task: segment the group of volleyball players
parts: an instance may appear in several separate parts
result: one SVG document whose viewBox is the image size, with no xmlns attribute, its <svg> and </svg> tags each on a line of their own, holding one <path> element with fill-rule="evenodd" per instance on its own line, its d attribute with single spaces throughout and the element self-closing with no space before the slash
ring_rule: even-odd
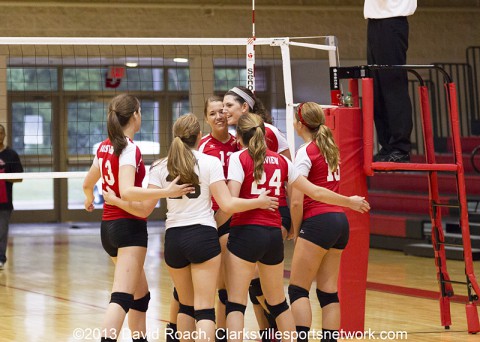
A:
<svg viewBox="0 0 480 342">
<path fill-rule="evenodd" d="M 104 321 L 102 341 L 116 341 L 127 312 L 133 341 L 146 341 L 145 315 L 150 297 L 143 267 L 147 245 L 146 217 L 152 212 L 159 198 L 167 198 L 167 212 L 164 257 L 176 290 L 178 305 L 177 320 L 171 318 L 182 341 L 196 335 L 198 341 L 216 340 L 239 341 L 243 339 L 244 316 L 249 292 L 260 329 L 275 328 L 285 340 L 307 340 L 312 318 L 308 293 L 313 280 L 317 279 L 317 296 L 323 310 L 322 323 L 326 342 L 335 338 L 331 333 L 339 329 L 340 309 L 336 292 L 340 256 L 348 241 L 348 222 L 341 206 L 361 212 L 369 211 L 369 206 L 363 197 L 338 195 L 339 153 L 320 106 L 311 102 L 301 104 L 296 108 L 294 125 L 297 133 L 307 142 L 300 148 L 293 166 L 286 142 L 259 101 L 251 91 L 243 87 L 234 87 L 222 97 L 210 97 L 205 104 L 205 118 L 212 132 L 203 138 L 196 115 L 188 114 L 179 117 L 172 128 L 174 137 L 166 158 L 156 162 L 151 166 L 148 189 L 140 188 L 145 171 L 139 148 L 133 142 L 133 136 L 141 127 L 141 109 L 137 98 L 127 95 L 119 95 L 110 102 L 108 117 L 108 138 L 100 146 L 84 183 L 85 209 L 93 210 L 93 186 L 102 177 L 105 202 L 101 228 L 102 245 L 116 264 L 111 298 Z M 291 307 L 287 304 L 283 286 L 284 268 L 284 254 L 283 241 L 289 229 L 288 237 L 296 239 L 288 290 Z M 236 138 L 228 132 L 228 125 L 236 127 Z M 220 302 L 215 312 L 214 306 L 217 288 Z M 290 194 L 291 216 L 287 205 L 286 192 Z"/>
</svg>

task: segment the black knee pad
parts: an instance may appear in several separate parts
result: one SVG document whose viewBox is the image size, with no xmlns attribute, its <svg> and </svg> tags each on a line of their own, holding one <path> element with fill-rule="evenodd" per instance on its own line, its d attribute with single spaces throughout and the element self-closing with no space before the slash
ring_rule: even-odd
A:
<svg viewBox="0 0 480 342">
<path fill-rule="evenodd" d="M 316 291 L 318 300 L 320 304 L 321 308 L 332 303 L 339 303 L 338 292 L 332 293 L 327 293 L 317 289 Z"/>
<path fill-rule="evenodd" d="M 196 322 L 200 321 L 201 320 L 210 320 L 214 322 L 215 322 L 215 309 L 213 308 L 209 308 L 211 309 L 207 309 L 195 310 L 194 313 Z"/>
<path fill-rule="evenodd" d="M 174 286 L 173 292 L 173 296 L 176 301 L 179 302 L 179 299 L 178 294 L 175 287 Z"/>
<path fill-rule="evenodd" d="M 219 289 L 218 292 L 219 299 L 222 304 L 226 305 L 226 303 L 228 299 L 227 290 L 225 289 Z"/>
<path fill-rule="evenodd" d="M 252 280 L 249 287 L 249 294 L 251 302 L 256 305 L 260 304 L 257 298 L 258 297 L 263 296 L 263 292 L 261 286 L 260 279 L 258 278 L 256 278 Z"/>
<path fill-rule="evenodd" d="M 301 287 L 294 285 L 289 285 L 288 288 L 288 292 L 290 303 L 290 305 L 294 303 L 297 300 L 304 297 L 309 298 L 309 291 Z"/>
<path fill-rule="evenodd" d="M 128 313 L 129 309 L 130 309 L 134 299 L 133 294 L 131 294 L 120 292 L 114 292 L 111 294 L 111 298 L 110 303 L 115 303 L 121 306 L 123 310 L 127 313 Z"/>
<path fill-rule="evenodd" d="M 193 306 L 185 305 L 181 303 L 179 303 L 179 309 L 178 313 L 182 313 L 187 315 L 193 318 L 195 317 L 195 311 Z"/>
<path fill-rule="evenodd" d="M 226 307 L 226 316 L 228 316 L 228 314 L 235 311 L 239 311 L 243 314 L 245 314 L 246 306 L 241 304 L 235 303 L 228 301 L 227 300 Z"/>
<path fill-rule="evenodd" d="M 275 319 L 284 312 L 288 310 L 289 309 L 289 305 L 287 304 L 286 299 L 284 301 L 276 305 L 273 305 L 273 306 L 269 304 L 265 301 L 265 303 L 270 313 Z"/>
<path fill-rule="evenodd" d="M 131 306 L 131 309 L 134 310 L 142 312 L 146 312 L 148 309 L 149 302 L 151 297 L 150 296 L 150 292 L 148 292 L 145 296 L 139 299 L 134 300 Z"/>
</svg>

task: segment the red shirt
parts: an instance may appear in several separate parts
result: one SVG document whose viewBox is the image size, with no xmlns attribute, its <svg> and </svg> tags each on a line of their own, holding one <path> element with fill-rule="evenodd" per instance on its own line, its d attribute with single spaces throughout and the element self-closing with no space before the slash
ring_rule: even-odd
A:
<svg viewBox="0 0 480 342">
<path fill-rule="evenodd" d="M 289 149 L 288 143 L 286 139 L 283 134 L 279 131 L 277 127 L 267 123 L 264 123 L 265 131 L 265 138 L 266 144 L 269 150 L 279 153 Z"/>
<path fill-rule="evenodd" d="M 93 163 L 100 169 L 102 181 L 102 190 L 104 190 L 108 187 L 114 191 L 119 198 L 120 196 L 118 176 L 120 167 L 124 165 L 131 165 L 136 168 L 134 185 L 137 187 L 142 187 L 142 182 L 146 173 L 145 168 L 140 150 L 133 142 L 132 140 L 128 139 L 128 144 L 119 156 L 116 156 L 113 152 L 113 147 L 111 144 L 109 139 L 107 139 L 101 143 L 98 149 Z M 104 203 L 103 220 L 113 220 L 125 218 L 145 220 L 147 218 L 141 218 L 133 215 L 115 206 Z"/>
<path fill-rule="evenodd" d="M 339 189 L 340 173 L 340 168 L 338 167 L 336 173 L 331 172 L 324 156 L 314 141 L 312 141 L 301 146 L 297 152 L 294 165 L 296 170 L 302 175 L 306 177 L 313 184 L 330 190 L 338 193 Z M 343 212 L 343 208 L 338 206 L 319 202 L 305 195 L 304 197 L 303 210 L 303 219 L 330 212 Z"/>
<path fill-rule="evenodd" d="M 216 139 L 210 134 L 203 137 L 200 141 L 198 151 L 213 156 L 219 159 L 222 165 L 225 178 L 227 177 L 228 173 L 228 168 L 230 155 L 235 152 L 238 151 L 237 144 L 235 137 L 229 133 L 229 139 L 226 143 L 222 143 L 222 142 Z M 220 208 L 212 196 L 212 208 L 215 212 Z"/>
<path fill-rule="evenodd" d="M 229 166 L 228 179 L 241 183 L 241 187 L 239 197 L 248 199 L 257 198 L 259 194 L 265 190 L 270 190 L 269 196 L 280 198 L 282 189 L 284 189 L 284 182 L 292 183 L 297 179 L 298 174 L 294 169 L 292 163 L 285 157 L 269 150 L 267 152 L 264 164 L 264 174 L 260 182 L 257 183 L 254 179 L 254 162 L 247 149 L 231 154 Z M 281 227 L 281 217 L 278 210 L 273 212 L 265 209 L 255 209 L 244 212 L 234 214 L 231 221 L 230 226 L 249 225 L 259 225 L 266 226 Z"/>
</svg>

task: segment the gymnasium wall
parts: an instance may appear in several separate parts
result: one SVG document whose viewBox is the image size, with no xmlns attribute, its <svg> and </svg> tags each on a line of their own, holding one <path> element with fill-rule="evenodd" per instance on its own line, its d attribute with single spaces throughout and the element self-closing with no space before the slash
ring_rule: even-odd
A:
<svg viewBox="0 0 480 342">
<path fill-rule="evenodd" d="M 90 37 L 97 36 L 120 37 L 247 37 L 251 35 L 251 0 L 200 1 L 188 0 L 164 1 L 159 0 L 129 1 L 46 1 L 0 1 L 0 36 L 75 36 Z M 363 17 L 363 0 L 257 0 L 256 21 L 256 32 L 258 37 L 284 36 L 308 36 L 334 34 L 339 38 L 340 59 L 351 60 L 365 59 L 366 54 L 366 21 Z M 480 45 L 480 2 L 476 0 L 419 0 L 419 9 L 410 19 L 411 31 L 409 57 L 409 63 L 452 62 L 461 62 L 465 60 L 465 48 L 472 45 Z M 297 57 L 312 58 L 324 57 L 324 53 L 305 50 Z"/>
</svg>

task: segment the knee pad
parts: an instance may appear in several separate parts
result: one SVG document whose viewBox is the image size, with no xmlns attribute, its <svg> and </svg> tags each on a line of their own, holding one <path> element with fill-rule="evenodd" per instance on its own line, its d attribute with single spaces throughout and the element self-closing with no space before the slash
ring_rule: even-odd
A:
<svg viewBox="0 0 480 342">
<path fill-rule="evenodd" d="M 288 293 L 290 301 L 290 305 L 294 303 L 297 300 L 304 297 L 309 298 L 309 291 L 301 287 L 294 285 L 289 285 L 288 288 Z"/>
<path fill-rule="evenodd" d="M 213 308 L 209 308 L 211 309 L 207 309 L 195 310 L 194 313 L 196 322 L 200 321 L 201 320 L 209 320 L 215 322 L 215 309 Z"/>
<path fill-rule="evenodd" d="M 246 306 L 241 304 L 235 303 L 228 301 L 227 300 L 226 307 L 226 316 L 228 316 L 228 314 L 235 311 L 239 311 L 243 314 L 245 314 Z"/>
<path fill-rule="evenodd" d="M 218 292 L 219 299 L 222 304 L 226 305 L 226 303 L 228 299 L 227 290 L 225 289 L 219 289 Z"/>
<path fill-rule="evenodd" d="M 179 299 L 178 294 L 175 287 L 174 286 L 173 292 L 173 296 L 176 301 L 179 302 Z"/>
<path fill-rule="evenodd" d="M 249 287 L 249 294 L 251 302 L 256 305 L 260 304 L 257 298 L 258 297 L 263 296 L 263 292 L 261 286 L 260 279 L 258 278 L 256 278 L 252 280 Z"/>
<path fill-rule="evenodd" d="M 193 318 L 195 317 L 195 311 L 193 306 L 185 305 L 181 303 L 179 303 L 179 309 L 178 313 L 182 313 L 187 315 Z"/>
<path fill-rule="evenodd" d="M 150 292 L 146 292 L 148 293 L 143 297 L 139 299 L 134 300 L 131 306 L 131 309 L 134 310 L 142 312 L 146 312 L 148 309 L 149 302 L 151 297 L 150 296 Z"/>
<path fill-rule="evenodd" d="M 273 306 L 269 304 L 265 301 L 265 303 L 270 313 L 275 319 L 284 312 L 288 310 L 289 309 L 289 305 L 287 303 L 285 298 L 284 301 L 276 305 L 273 305 Z"/>
<path fill-rule="evenodd" d="M 133 294 L 131 294 L 120 292 L 114 292 L 111 294 L 111 298 L 110 303 L 115 303 L 121 306 L 123 310 L 127 313 L 128 313 L 129 309 L 130 309 L 134 299 Z"/>
<path fill-rule="evenodd" d="M 318 300 L 320 304 L 321 308 L 332 303 L 339 303 L 338 292 L 332 293 L 327 293 L 317 289 L 316 291 Z"/>
</svg>

